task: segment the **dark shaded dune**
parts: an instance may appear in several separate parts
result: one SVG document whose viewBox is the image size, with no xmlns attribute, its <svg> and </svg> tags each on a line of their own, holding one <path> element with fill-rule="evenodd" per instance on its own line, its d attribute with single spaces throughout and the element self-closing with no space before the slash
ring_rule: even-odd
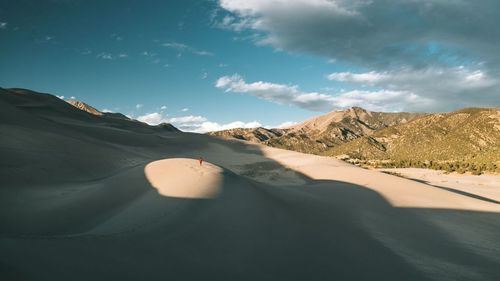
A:
<svg viewBox="0 0 500 281">
<path fill-rule="evenodd" d="M 134 184 L 134 188 L 155 198 L 147 201 L 153 202 L 160 213 L 150 214 L 147 221 L 131 223 L 131 228 L 119 233 L 97 235 L 87 234 L 64 236 L 67 232 L 63 230 L 49 233 L 16 236 L 6 235 L 0 243 L 12 262 L 27 272 L 39 272 L 40 279 L 69 278 L 76 280 L 98 279 L 107 280 L 111 279 L 134 280 L 145 278 L 152 280 L 174 279 L 191 280 L 205 279 L 212 280 L 235 278 L 239 280 L 322 280 L 326 277 L 353 280 L 388 277 L 407 280 L 427 280 L 424 276 L 402 259 L 351 222 L 352 217 L 325 213 L 331 210 L 329 206 L 315 200 L 306 200 L 298 194 L 288 193 L 285 201 L 279 196 L 273 196 L 259 187 L 234 175 L 228 174 L 223 185 L 223 193 L 217 200 L 191 200 L 163 197 L 153 194 L 145 179 L 142 185 Z M 338 192 L 351 192 L 359 188 L 348 184 L 330 182 L 339 188 Z M 108 215 L 103 215 L 103 210 L 97 210 L 97 214 L 87 213 L 87 217 L 102 223 Z M 161 213 L 172 209 L 172 205 L 180 207 L 183 211 L 174 215 Z M 93 205 L 111 198 L 100 193 Z M 84 222 L 73 222 L 73 230 L 80 230 Z M 92 271 L 83 265 L 92 260 Z M 364 197 L 378 197 L 372 191 Z M 110 203 L 108 213 L 114 208 Z M 72 220 L 68 219 L 68 227 Z"/>
<path fill-rule="evenodd" d="M 15 182 L 16 178 L 29 176 L 23 183 L 43 185 L 45 183 L 54 183 L 60 173 L 74 175 L 71 180 L 78 181 L 85 179 L 99 178 L 109 174 L 116 170 L 146 161 L 151 153 L 143 150 L 143 148 L 161 148 L 163 144 L 163 136 L 178 132 L 178 130 L 166 124 L 161 127 L 154 127 L 140 122 L 117 118 L 98 117 L 80 110 L 72 106 L 58 98 L 48 94 L 41 94 L 26 90 L 10 90 L 0 89 L 1 144 L 0 149 L 2 156 L 0 162 L 5 167 L 16 168 L 11 171 L 4 169 L 0 170 L 2 188 Z M 31 173 L 35 171 L 45 170 L 45 173 Z M 50 167 L 60 167 L 54 170 Z"/>
<path fill-rule="evenodd" d="M 180 131 L 170 124 L 161 124 L 157 126 L 150 126 L 144 123 L 134 120 L 128 118 L 122 114 L 118 113 L 106 113 L 101 116 L 97 116 L 79 109 L 52 95 L 34 92 L 29 90 L 21 89 L 0 89 L 0 99 L 9 104 L 36 116 L 41 119 L 52 121 L 63 124 L 66 123 L 72 126 L 77 125 L 85 126 L 86 123 L 92 127 L 109 127 L 126 130 L 132 130 L 137 133 L 170 132 L 178 132 Z"/>
<path fill-rule="evenodd" d="M 461 224 L 489 220 L 493 232 L 499 224 L 498 214 L 443 210 L 394 208 L 375 192 L 349 183 L 330 181 L 317 181 L 311 190 L 267 187 L 226 172 L 222 195 L 214 200 L 198 200 L 163 197 L 155 193 L 144 177 L 132 187 L 149 199 L 144 204 L 155 210 L 144 220 L 129 222 L 130 226 L 118 233 L 66 235 L 65 230 L 48 235 L 5 236 L 0 242 L 4 256 L 24 272 L 38 272 L 38 280 L 52 279 L 95 280 L 135 280 L 143 278 L 150 280 L 178 279 L 187 280 L 222 280 L 233 279 L 241 280 L 386 280 L 496 280 L 500 275 L 495 260 L 483 257 L 480 252 L 467 250 L 467 241 L 459 241 L 421 216 L 433 217 L 439 220 L 459 217 L 455 223 Z M 95 223 L 112 222 L 113 216 L 125 209 L 129 202 L 125 200 L 121 208 L 110 206 L 107 214 L 101 210 L 87 217 L 101 216 Z M 399 252 L 400 248 L 411 252 L 430 272 L 415 267 Z M 100 194 L 95 200 L 107 201 L 111 195 Z M 354 201 L 365 208 L 351 208 Z M 394 249 L 389 240 L 399 240 Z M 76 231 L 84 224 L 74 223 Z M 450 270 L 460 266 L 464 272 Z M 465 273 L 481 272 L 476 277 Z M 90 260 L 93 268 L 87 268 Z M 147 207 L 138 205 L 137 210 Z"/>
<path fill-rule="evenodd" d="M 23 89 L 0 89 L 1 93 L 0 98 L 9 103 L 32 114 L 45 118 L 55 117 L 54 116 L 83 121 L 98 120 L 97 117 L 80 110 L 60 99 L 50 94 L 39 93 Z"/>
</svg>

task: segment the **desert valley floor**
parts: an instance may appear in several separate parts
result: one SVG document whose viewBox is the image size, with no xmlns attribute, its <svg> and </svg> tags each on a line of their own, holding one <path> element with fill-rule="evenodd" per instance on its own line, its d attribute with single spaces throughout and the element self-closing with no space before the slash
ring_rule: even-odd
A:
<svg viewBox="0 0 500 281">
<path fill-rule="evenodd" d="M 2 93 L 0 101 L 0 181 L 0 279 L 7 280 L 500 280 L 500 207 L 498 193 L 476 193 L 473 187 L 463 187 L 461 193 L 372 170 L 363 169 L 332 158 L 303 154 L 244 142 L 224 140 L 205 135 L 175 132 L 110 116 L 97 117 L 79 110 L 54 97 L 20 91 L 16 93 Z M 198 157 L 206 160 L 201 166 Z"/>
</svg>

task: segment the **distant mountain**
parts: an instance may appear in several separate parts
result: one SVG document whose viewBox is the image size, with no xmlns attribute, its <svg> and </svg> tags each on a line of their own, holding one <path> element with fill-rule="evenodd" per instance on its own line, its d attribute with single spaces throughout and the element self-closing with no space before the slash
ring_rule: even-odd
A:
<svg viewBox="0 0 500 281">
<path fill-rule="evenodd" d="M 358 138 L 371 135 L 376 131 L 391 126 L 404 123 L 421 116 L 426 115 L 419 113 L 394 113 L 372 112 L 359 107 L 355 107 L 345 110 L 333 111 L 327 114 L 307 120 L 305 122 L 283 129 L 267 129 L 263 128 L 247 129 L 234 129 L 209 133 L 212 135 L 228 138 L 235 138 L 255 142 L 262 143 L 270 146 L 293 150 L 307 153 L 320 154 L 333 148 Z"/>
<path fill-rule="evenodd" d="M 98 116 L 102 116 L 103 114 L 103 113 L 91 106 L 83 102 L 71 99 L 69 100 L 64 100 L 68 103 L 79 109 L 91 114 Z"/>
<path fill-rule="evenodd" d="M 272 139 L 281 137 L 285 132 L 285 130 L 277 129 L 268 129 L 260 127 L 256 128 L 240 128 L 230 129 L 221 131 L 211 132 L 207 134 L 228 138 L 232 138 L 249 141 L 257 143 L 265 143 Z"/>
<path fill-rule="evenodd" d="M 500 109 L 476 108 L 468 108 L 449 113 L 424 114 L 420 113 L 393 113 L 371 112 L 358 107 L 354 107 L 349 109 L 331 112 L 325 115 L 313 118 L 297 125 L 282 129 L 267 129 L 263 128 L 247 129 L 235 129 L 209 133 L 213 135 L 228 138 L 235 138 L 301 152 L 321 155 L 334 156 L 359 165 L 375 167 L 420 167 L 479 174 L 485 171 L 500 172 Z"/>
<path fill-rule="evenodd" d="M 108 112 L 104 112 L 100 111 L 89 105 L 81 101 L 71 99 L 69 100 L 64 100 L 68 103 L 81 110 L 96 116 L 103 116 L 109 118 L 126 119 L 124 120 L 135 121 L 122 114 L 123 113 Z M 170 124 L 166 124 L 171 126 L 173 127 L 174 126 Z M 162 124 L 160 125 L 164 126 L 166 125 Z"/>
<path fill-rule="evenodd" d="M 377 131 L 370 135 L 359 138 L 343 145 L 331 149 L 325 154 L 335 156 L 342 156 L 351 162 L 359 163 L 371 166 L 392 167 L 420 167 L 441 169 L 451 171 L 480 173 L 484 171 L 500 171 L 500 109 L 478 108 L 466 108 L 455 112 L 431 114 L 418 118 L 406 123 L 393 126 Z"/>
</svg>

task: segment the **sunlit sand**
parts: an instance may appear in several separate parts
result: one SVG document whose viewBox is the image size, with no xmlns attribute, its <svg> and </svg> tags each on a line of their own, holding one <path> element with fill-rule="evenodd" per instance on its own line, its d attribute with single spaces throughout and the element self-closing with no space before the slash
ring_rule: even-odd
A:
<svg viewBox="0 0 500 281">
<path fill-rule="evenodd" d="M 207 162 L 200 164 L 198 160 L 194 159 L 181 159 L 173 158 L 152 162 L 146 165 L 144 171 L 147 178 L 153 187 L 157 189 L 159 193 L 165 196 L 184 198 L 211 198 L 216 197 L 219 192 L 222 179 L 223 170 L 219 167 Z"/>
</svg>

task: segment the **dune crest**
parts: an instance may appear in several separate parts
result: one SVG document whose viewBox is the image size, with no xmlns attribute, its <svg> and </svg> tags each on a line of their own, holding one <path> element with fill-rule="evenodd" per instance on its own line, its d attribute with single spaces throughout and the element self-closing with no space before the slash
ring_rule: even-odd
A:
<svg viewBox="0 0 500 281">
<path fill-rule="evenodd" d="M 200 198 L 207 199 L 216 197 L 219 193 L 223 177 L 223 169 L 211 163 L 204 162 L 201 166 L 198 159 L 180 158 L 170 158 L 149 163 L 144 170 L 146 177 L 153 187 L 157 189 L 159 194 L 170 197 L 183 198 Z"/>
</svg>

